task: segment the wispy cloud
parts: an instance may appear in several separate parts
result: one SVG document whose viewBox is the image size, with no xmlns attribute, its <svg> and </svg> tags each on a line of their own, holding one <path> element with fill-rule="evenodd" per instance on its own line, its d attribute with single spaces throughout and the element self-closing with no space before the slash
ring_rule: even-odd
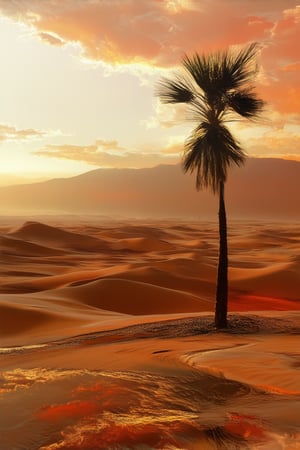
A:
<svg viewBox="0 0 300 450">
<path fill-rule="evenodd" d="M 168 128 L 172 127 L 176 125 L 181 124 L 187 119 L 187 109 L 185 104 L 173 104 L 172 106 L 161 103 L 159 99 L 156 99 L 154 106 L 154 110 L 155 114 L 148 119 L 141 122 L 149 129 L 161 127 Z"/>
<path fill-rule="evenodd" d="M 49 132 L 41 130 L 31 129 L 18 129 L 13 126 L 5 124 L 0 124 L 0 142 L 7 141 L 16 141 L 33 140 L 41 138 L 45 136 L 49 135 Z"/>
<path fill-rule="evenodd" d="M 280 129 L 271 129 L 258 138 L 253 138 L 249 139 L 247 147 L 249 154 L 258 157 L 278 157 L 299 160 L 300 150 L 300 131 L 297 127 L 289 129 L 284 127 Z"/>
<path fill-rule="evenodd" d="M 33 152 L 34 154 L 39 156 L 69 160 L 82 162 L 100 167 L 131 168 L 150 167 L 164 163 L 166 164 L 170 164 L 178 162 L 178 158 L 175 152 L 165 154 L 160 152 L 154 153 L 133 151 L 129 151 L 119 145 L 117 141 L 96 140 L 95 144 L 85 146 L 73 145 L 48 145 L 38 151 Z"/>
</svg>

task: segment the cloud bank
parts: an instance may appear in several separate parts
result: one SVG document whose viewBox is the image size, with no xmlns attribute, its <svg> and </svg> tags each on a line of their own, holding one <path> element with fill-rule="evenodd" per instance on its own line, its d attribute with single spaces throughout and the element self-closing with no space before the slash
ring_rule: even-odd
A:
<svg viewBox="0 0 300 450">
<path fill-rule="evenodd" d="M 84 56 L 92 60 L 116 65 L 141 63 L 153 67 L 173 67 L 179 63 L 184 53 L 205 52 L 235 45 L 243 45 L 251 41 L 257 41 L 262 44 L 261 61 L 263 69 L 261 80 L 261 90 L 265 99 L 270 101 L 281 112 L 298 113 L 298 99 L 300 95 L 300 65 L 299 61 L 300 47 L 300 7 L 292 0 L 261 1 L 245 0 L 200 0 L 167 0 L 163 1 L 147 0 L 32 0 L 12 1 L 0 0 L 0 11 L 3 15 L 32 26 L 41 39 L 52 45 L 63 45 L 71 42 L 80 44 Z"/>
</svg>

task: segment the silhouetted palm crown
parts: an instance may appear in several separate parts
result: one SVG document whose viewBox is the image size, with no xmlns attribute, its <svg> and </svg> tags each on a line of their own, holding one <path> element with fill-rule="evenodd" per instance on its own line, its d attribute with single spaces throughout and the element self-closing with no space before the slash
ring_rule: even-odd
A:
<svg viewBox="0 0 300 450">
<path fill-rule="evenodd" d="M 251 82 L 257 69 L 254 60 L 257 48 L 256 43 L 251 45 L 235 54 L 228 51 L 199 56 L 197 53 L 192 57 L 185 56 L 183 60 L 184 71 L 172 80 L 163 79 L 158 86 L 158 95 L 163 103 L 188 103 L 192 109 L 192 119 L 197 121 L 197 125 L 186 142 L 183 160 L 184 171 L 196 171 L 196 188 L 209 187 L 215 192 L 219 192 L 220 184 L 226 181 L 228 167 L 233 164 L 240 165 L 244 162 L 245 155 L 239 144 L 226 126 L 226 122 L 233 120 L 233 113 L 248 119 L 254 119 L 262 109 L 264 103 L 256 97 Z"/>
</svg>

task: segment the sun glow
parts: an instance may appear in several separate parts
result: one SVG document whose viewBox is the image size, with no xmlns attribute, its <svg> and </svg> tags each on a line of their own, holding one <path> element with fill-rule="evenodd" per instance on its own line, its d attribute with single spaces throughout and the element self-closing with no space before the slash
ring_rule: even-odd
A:
<svg viewBox="0 0 300 450">
<path fill-rule="evenodd" d="M 182 134 L 184 142 L 192 125 L 186 119 L 184 108 L 163 108 L 154 97 L 156 82 L 163 75 L 178 66 L 184 53 L 191 54 L 196 50 L 194 41 L 206 49 L 232 47 L 254 40 L 261 42 L 259 62 L 260 70 L 256 82 L 260 95 L 269 105 L 262 124 L 246 125 L 237 129 L 237 136 L 245 137 L 246 149 L 250 154 L 299 160 L 299 129 L 290 134 L 288 126 L 299 122 L 297 104 L 299 61 L 296 40 L 299 31 L 298 8 L 279 4 L 270 12 L 266 4 L 257 9 L 251 4 L 243 5 L 243 13 L 237 20 L 234 5 L 230 0 L 225 11 L 218 5 L 226 19 L 217 25 L 221 33 L 210 34 L 210 24 L 217 20 L 213 2 L 201 3 L 191 0 L 170 0 L 166 2 L 133 2 L 131 8 L 127 4 L 119 11 L 118 2 L 87 2 L 78 7 L 78 3 L 68 0 L 63 4 L 55 0 L 51 4 L 51 11 L 55 10 L 55 14 L 50 13 L 49 2 L 13 4 L 1 1 L 0 52 L 3 63 L 0 78 L 1 112 L 0 123 L 0 139 L 1 144 L 0 163 L 2 173 L 19 174 L 23 171 L 28 175 L 47 172 L 54 177 L 58 174 L 77 174 L 91 168 L 88 161 L 61 160 L 37 153 L 49 146 L 90 146 L 97 140 L 116 140 L 125 152 L 140 154 L 146 148 L 159 156 L 156 164 L 169 163 L 165 149 L 172 138 Z M 275 152 L 271 139 L 263 139 L 262 126 L 270 136 L 278 133 L 278 127 L 285 128 L 284 141 Z M 8 124 L 16 134 L 1 134 L 4 125 Z M 137 156 L 135 167 L 143 167 Z M 262 137 L 257 150 L 258 133 Z M 24 136 L 26 130 L 36 134 Z M 225 42 L 222 37 L 227 35 L 231 38 Z"/>
</svg>

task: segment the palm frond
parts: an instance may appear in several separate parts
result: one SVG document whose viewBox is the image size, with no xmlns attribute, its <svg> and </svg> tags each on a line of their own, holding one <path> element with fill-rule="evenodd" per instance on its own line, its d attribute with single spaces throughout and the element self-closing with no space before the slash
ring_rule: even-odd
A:
<svg viewBox="0 0 300 450">
<path fill-rule="evenodd" d="M 236 54 L 229 51 L 219 52 L 201 56 L 197 53 L 191 57 L 185 56 L 183 59 L 183 66 L 199 87 L 206 95 L 209 100 L 217 98 L 221 95 L 238 88 L 252 80 L 253 76 L 257 70 L 255 63 L 255 58 L 258 46 L 257 43 L 253 43 Z"/>
<path fill-rule="evenodd" d="M 205 99 L 205 98 L 201 93 L 197 93 L 194 97 L 192 101 L 190 102 L 188 112 L 189 112 L 188 117 L 194 122 L 200 123 L 202 122 L 206 122 L 208 118 L 210 110 L 211 110 L 210 107 Z"/>
<path fill-rule="evenodd" d="M 259 99 L 255 93 L 250 89 L 246 90 L 242 90 L 234 92 L 228 96 L 228 106 L 235 112 L 241 116 L 249 119 L 253 119 L 257 118 L 259 114 L 263 111 L 264 103 L 261 99 Z"/>
<path fill-rule="evenodd" d="M 197 52 L 193 57 L 188 57 L 186 54 L 183 60 L 183 65 L 187 72 L 192 78 L 196 83 L 199 88 L 203 91 L 207 98 L 211 97 L 211 95 L 217 91 L 217 80 L 215 76 L 215 71 L 214 62 L 211 55 L 206 56 L 206 55 L 199 56 Z"/>
<path fill-rule="evenodd" d="M 188 103 L 193 100 L 194 96 L 193 89 L 190 82 L 182 76 L 177 75 L 174 80 L 165 78 L 162 78 L 157 85 L 156 90 L 156 95 L 159 96 L 162 103 Z"/>
<path fill-rule="evenodd" d="M 220 181 L 225 182 L 227 177 L 227 171 L 228 167 L 234 164 L 239 166 L 244 163 L 245 158 L 245 154 L 238 143 L 227 128 L 223 124 L 217 127 L 213 126 L 208 122 L 202 122 L 194 131 L 186 143 L 183 159 L 183 169 L 192 173 L 196 170 L 196 187 L 198 190 L 202 188 L 211 188 L 214 193 L 218 192 Z"/>
<path fill-rule="evenodd" d="M 236 89 L 252 81 L 254 76 L 257 71 L 257 66 L 255 60 L 259 45 L 257 43 L 253 43 L 238 52 L 237 55 L 230 55 L 228 59 L 229 62 L 228 67 L 228 72 L 229 78 L 231 82 L 231 89 Z"/>
</svg>

